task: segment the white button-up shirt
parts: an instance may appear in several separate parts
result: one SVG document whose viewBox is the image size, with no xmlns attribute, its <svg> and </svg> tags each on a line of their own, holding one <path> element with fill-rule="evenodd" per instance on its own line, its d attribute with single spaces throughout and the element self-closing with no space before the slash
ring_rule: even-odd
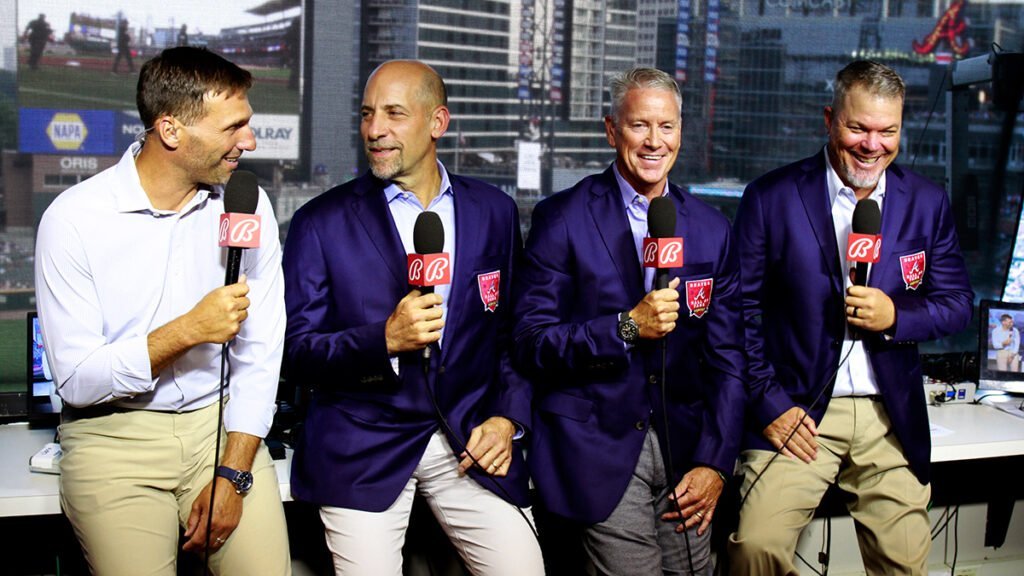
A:
<svg viewBox="0 0 1024 576">
<path fill-rule="evenodd" d="M 866 353 L 863 341 L 853 339 L 848 323 L 840 358 L 846 357 L 849 352 L 848 360 L 839 368 L 832 397 L 878 395 L 879 390 L 874 372 Z M 839 253 L 840 267 L 842 271 L 844 291 L 852 285 L 849 272 L 851 265 L 846 259 L 846 249 L 849 235 L 851 231 L 853 214 L 857 201 L 853 190 L 844 184 L 831 164 L 826 147 L 824 152 L 827 166 L 827 183 L 833 221 Z M 876 202 L 881 210 L 885 192 L 886 177 L 884 170 L 873 192 L 868 197 Z M 869 264 L 868 278 L 871 269 Z"/>
<path fill-rule="evenodd" d="M 141 147 L 136 142 L 125 153 L 118 164 L 60 194 L 44 213 L 37 236 L 35 278 L 39 311 L 47 353 L 60 397 L 75 408 L 110 402 L 124 408 L 177 412 L 199 409 L 217 401 L 221 350 L 219 343 L 195 346 L 153 378 L 148 349 L 148 334 L 192 309 L 205 295 L 224 284 L 227 251 L 217 246 L 220 215 L 224 212 L 222 186 L 201 190 L 178 212 L 155 209 L 141 186 L 134 159 Z M 225 412 L 225 428 L 264 437 L 272 424 L 283 346 L 285 321 L 278 227 L 267 195 L 261 189 L 257 211 L 262 223 L 260 247 L 243 251 L 242 272 L 248 277 L 250 314 L 230 347 L 230 401 Z"/>
</svg>

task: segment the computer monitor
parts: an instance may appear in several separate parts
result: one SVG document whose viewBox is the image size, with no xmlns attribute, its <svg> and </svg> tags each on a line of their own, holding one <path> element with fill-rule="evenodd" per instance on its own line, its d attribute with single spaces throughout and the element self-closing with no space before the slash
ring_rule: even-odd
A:
<svg viewBox="0 0 1024 576">
<path fill-rule="evenodd" d="M 1022 354 L 1024 350 L 1021 336 L 1024 331 L 1024 302 L 1011 302 L 988 300 L 981 300 L 979 314 L 979 388 L 1019 393 L 1024 393 L 1024 372 L 1022 372 Z"/>
<path fill-rule="evenodd" d="M 55 387 L 45 351 L 40 322 L 36 312 L 29 312 L 26 319 L 27 333 L 27 411 L 30 419 L 56 419 L 60 409 Z"/>
<path fill-rule="evenodd" d="M 1016 235 L 1013 243 L 1007 268 L 1006 280 L 1003 287 L 1002 302 L 1024 302 L 1024 203 L 1022 203 L 1020 216 L 1018 220 Z"/>
</svg>

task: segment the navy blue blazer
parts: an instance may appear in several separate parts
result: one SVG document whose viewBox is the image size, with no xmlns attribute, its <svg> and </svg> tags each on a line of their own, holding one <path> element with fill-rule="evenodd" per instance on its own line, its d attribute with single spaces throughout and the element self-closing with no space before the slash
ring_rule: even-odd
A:
<svg viewBox="0 0 1024 576">
<path fill-rule="evenodd" d="M 846 327 L 843 276 L 849 265 L 840 262 L 829 201 L 824 152 L 768 173 L 747 186 L 734 222 L 741 263 L 751 405 L 744 447 L 773 450 L 761 431 L 794 404 L 806 409 L 824 387 L 823 397 L 809 414 L 819 424 L 829 402 Z M 882 245 L 879 262 L 872 267 L 868 285 L 883 290 L 894 302 L 897 318 L 892 340 L 875 333 L 865 336 L 865 345 L 890 420 L 913 472 L 923 484 L 929 477 L 930 437 L 917 342 L 947 336 L 964 328 L 971 319 L 973 299 L 946 192 L 923 177 L 893 164 L 886 171 L 886 192 L 882 209 Z M 915 263 L 923 265 L 923 278 L 909 271 Z"/>
<path fill-rule="evenodd" d="M 588 523 L 604 521 L 619 501 L 634 470 L 649 426 L 657 432 L 664 457 L 670 443 L 676 483 L 691 468 L 702 464 L 731 475 L 738 451 L 744 406 L 744 360 L 738 261 L 725 216 L 672 184 L 669 194 L 677 209 L 676 235 L 684 238 L 684 266 L 670 274 L 681 279 L 680 313 L 676 328 L 668 337 L 666 406 L 662 402 L 660 381 L 661 341 L 642 341 L 628 349 L 617 335 L 617 314 L 632 309 L 644 296 L 643 275 L 614 173 L 609 169 L 539 203 L 535 209 L 524 262 L 514 282 L 516 294 L 515 358 L 534 383 L 535 407 L 529 457 L 531 474 L 545 506 L 559 515 Z M 692 314 L 687 304 L 686 282 L 712 281 L 710 307 Z M 667 409 L 669 435 L 662 422 Z"/>
<path fill-rule="evenodd" d="M 511 340 L 511 275 L 522 250 L 517 207 L 510 197 L 491 185 L 450 174 L 455 206 L 455 258 L 443 347 L 432 356 L 431 377 L 423 377 L 421 351 L 399 354 L 400 376 L 395 374 L 385 348 L 385 322 L 401 298 L 408 293 L 406 254 L 383 193 L 386 183 L 368 174 L 321 194 L 297 211 L 291 223 L 283 258 L 288 319 L 285 344 L 285 361 L 290 379 L 315 388 L 294 457 L 291 486 L 295 498 L 319 504 L 371 511 L 385 511 L 396 499 L 422 457 L 430 437 L 440 426 L 426 388 L 433 390 L 442 411 L 459 438 L 447 438 L 457 455 L 473 428 L 496 414 L 529 425 L 530 385 L 512 370 L 508 351 Z M 517 442 L 508 477 L 497 479 L 518 506 L 528 504 L 528 474 Z M 495 311 L 486 309 L 477 276 L 500 270 L 499 301 Z M 472 469 L 470 475 L 480 481 L 480 473 Z M 480 484 L 494 491 L 489 481 Z"/>
</svg>

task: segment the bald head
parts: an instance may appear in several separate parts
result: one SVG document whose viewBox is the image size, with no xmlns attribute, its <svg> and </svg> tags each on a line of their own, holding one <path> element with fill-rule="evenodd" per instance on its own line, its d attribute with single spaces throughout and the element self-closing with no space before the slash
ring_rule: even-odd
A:
<svg viewBox="0 0 1024 576">
<path fill-rule="evenodd" d="M 375 81 L 406 82 L 413 84 L 415 96 L 421 103 L 429 108 L 440 106 L 447 106 L 447 93 L 445 84 L 439 74 L 430 66 L 421 62 L 413 60 L 392 60 L 379 65 L 370 75 L 367 82 L 367 87 Z"/>
</svg>

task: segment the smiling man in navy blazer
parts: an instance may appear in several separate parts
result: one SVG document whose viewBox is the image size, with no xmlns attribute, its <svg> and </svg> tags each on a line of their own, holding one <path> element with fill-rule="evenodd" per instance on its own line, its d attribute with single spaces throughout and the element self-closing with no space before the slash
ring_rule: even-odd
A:
<svg viewBox="0 0 1024 576">
<path fill-rule="evenodd" d="M 314 199 L 295 214 L 286 244 L 284 262 L 288 320 L 284 350 L 290 378 L 315 387 L 292 469 L 293 496 L 319 505 L 336 571 L 346 575 L 401 576 L 403 541 L 414 494 L 421 492 L 473 575 L 543 575 L 540 549 L 527 522 L 529 508 L 521 515 L 513 505 L 528 505 L 527 470 L 515 434 L 529 424 L 529 386 L 512 371 L 508 354 L 511 335 L 510 277 L 521 247 L 517 208 L 511 197 L 485 183 L 448 173 L 436 157 L 436 144 L 449 125 L 444 82 L 431 67 L 415 61 L 392 61 L 379 66 L 368 79 L 361 109 L 361 133 L 371 171 Z M 405 255 L 414 251 L 413 224 L 424 209 L 437 213 L 444 229 L 444 251 L 452 255 L 451 283 L 428 295 L 408 288 Z M 423 347 L 434 350 L 424 370 Z"/>
<path fill-rule="evenodd" d="M 930 438 L 917 343 L 961 331 L 970 321 L 973 300 L 946 192 L 926 179 L 892 163 L 898 153 L 905 87 L 895 71 L 874 62 L 856 61 L 837 73 L 832 104 L 823 111 L 829 138 L 825 151 L 754 180 L 744 193 L 735 223 L 742 266 L 751 406 L 743 456 L 744 479 L 739 527 L 729 543 L 733 574 L 798 574 L 792 562 L 798 535 L 811 518 L 828 485 L 834 482 L 853 496 L 849 507 L 868 574 L 926 574 L 931 533 L 928 519 Z M 868 271 L 867 286 L 852 286 L 845 254 L 856 202 L 873 200 L 881 206 L 881 254 Z"/>
<path fill-rule="evenodd" d="M 709 562 L 709 528 L 726 474 L 732 474 L 742 427 L 744 361 L 738 263 L 726 217 L 668 181 L 681 141 L 681 95 L 674 79 L 659 70 L 640 68 L 625 72 L 611 81 L 611 113 L 605 120 L 606 136 L 618 155 L 611 167 L 536 205 L 523 267 L 516 279 L 516 358 L 533 379 L 536 399 L 529 462 L 534 481 L 548 510 L 586 525 L 583 546 L 598 575 L 703 573 Z M 641 268 L 641 242 L 647 234 L 647 208 L 658 197 L 668 197 L 677 214 L 675 236 L 684 237 L 684 267 L 672 270 L 669 288 L 652 291 L 652 275 Z M 661 342 L 668 341 L 665 385 L 661 381 Z M 685 520 L 685 535 L 670 497 L 675 493 Z"/>
</svg>

